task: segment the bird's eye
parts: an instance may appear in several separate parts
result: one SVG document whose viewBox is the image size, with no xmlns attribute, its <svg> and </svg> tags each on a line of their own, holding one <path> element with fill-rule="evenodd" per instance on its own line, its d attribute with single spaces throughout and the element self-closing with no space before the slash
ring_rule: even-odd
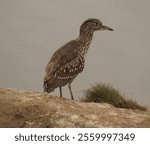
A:
<svg viewBox="0 0 150 145">
<path fill-rule="evenodd" d="M 97 22 L 93 22 L 94 26 L 99 26 L 99 23 Z"/>
<path fill-rule="evenodd" d="M 99 23 L 95 23 L 95 26 L 99 26 Z"/>
</svg>

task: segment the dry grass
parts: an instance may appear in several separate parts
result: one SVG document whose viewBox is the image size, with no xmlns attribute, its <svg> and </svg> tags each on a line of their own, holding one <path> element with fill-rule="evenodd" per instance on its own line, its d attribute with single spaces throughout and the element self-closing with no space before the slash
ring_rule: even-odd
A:
<svg viewBox="0 0 150 145">
<path fill-rule="evenodd" d="M 97 103 L 104 102 L 114 105 L 116 107 L 120 108 L 137 109 L 145 111 L 147 111 L 147 107 L 140 105 L 135 101 L 134 101 L 131 99 L 127 99 L 122 95 L 121 94 L 118 90 L 112 87 L 111 85 L 107 84 L 97 84 L 93 86 L 84 92 L 85 96 L 85 98 L 81 100 L 87 102 L 95 102 Z"/>
</svg>

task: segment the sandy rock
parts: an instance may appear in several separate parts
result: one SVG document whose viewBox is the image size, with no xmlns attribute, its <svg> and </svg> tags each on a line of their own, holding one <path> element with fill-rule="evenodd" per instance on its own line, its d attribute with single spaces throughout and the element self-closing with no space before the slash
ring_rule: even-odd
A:
<svg viewBox="0 0 150 145">
<path fill-rule="evenodd" d="M 0 127 L 58 127 L 150 127 L 150 112 L 137 110 L 116 108 L 111 105 L 103 103 L 89 103 L 74 101 L 67 99 L 48 95 L 43 93 L 39 93 L 27 91 L 20 91 L 12 89 L 0 88 Z"/>
</svg>

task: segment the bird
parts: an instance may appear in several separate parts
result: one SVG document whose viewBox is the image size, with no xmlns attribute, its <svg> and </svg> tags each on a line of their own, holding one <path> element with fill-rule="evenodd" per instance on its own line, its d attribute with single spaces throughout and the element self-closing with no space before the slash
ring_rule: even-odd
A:
<svg viewBox="0 0 150 145">
<path fill-rule="evenodd" d="M 50 60 L 46 66 L 45 70 L 45 74 L 43 86 L 44 88 L 44 92 L 50 93 L 51 92 L 55 89 L 59 87 L 60 91 L 60 97 L 62 97 L 62 87 L 66 85 L 68 85 L 69 91 L 70 91 L 71 99 L 74 100 L 74 98 L 71 87 L 71 84 L 73 81 L 77 76 L 77 75 L 83 71 L 85 64 L 85 57 L 86 55 L 92 40 L 94 32 L 97 31 L 106 30 L 113 31 L 113 29 L 107 26 L 103 25 L 103 24 L 99 19 L 95 18 L 90 18 L 86 20 L 81 24 L 79 32 L 79 36 L 75 39 L 70 41 L 55 51 Z"/>
</svg>

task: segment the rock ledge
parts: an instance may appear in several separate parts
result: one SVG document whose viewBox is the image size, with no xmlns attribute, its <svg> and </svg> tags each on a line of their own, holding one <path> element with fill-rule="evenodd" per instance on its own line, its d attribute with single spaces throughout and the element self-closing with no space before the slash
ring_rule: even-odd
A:
<svg viewBox="0 0 150 145">
<path fill-rule="evenodd" d="M 150 112 L 137 110 L 116 108 L 111 105 L 104 103 L 89 103 L 74 101 L 68 99 L 52 96 L 42 93 L 31 92 L 5 88 L 0 88 L 0 127 L 44 127 L 42 128 L 49 127 L 89 127 L 136 127 L 134 128 L 141 127 L 150 127 Z"/>
</svg>

